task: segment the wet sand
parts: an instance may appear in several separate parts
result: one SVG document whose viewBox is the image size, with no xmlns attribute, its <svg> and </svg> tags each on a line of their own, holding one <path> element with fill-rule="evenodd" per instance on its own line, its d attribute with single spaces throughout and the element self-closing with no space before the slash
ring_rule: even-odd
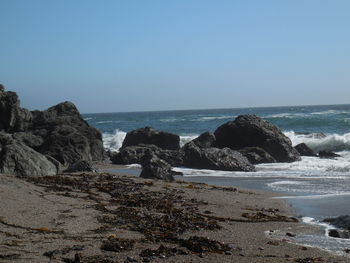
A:
<svg viewBox="0 0 350 263">
<path fill-rule="evenodd" d="M 170 183 L 142 179 L 128 175 L 105 173 L 83 173 L 81 174 L 68 174 L 48 177 L 23 179 L 7 175 L 0 175 L 0 262 L 168 262 L 240 262 L 244 263 L 281 262 L 349 262 L 350 258 L 334 255 L 314 248 L 297 245 L 293 243 L 298 236 L 318 230 L 304 224 L 297 223 L 292 208 L 283 201 L 272 198 L 277 195 L 270 193 L 181 181 Z"/>
</svg>

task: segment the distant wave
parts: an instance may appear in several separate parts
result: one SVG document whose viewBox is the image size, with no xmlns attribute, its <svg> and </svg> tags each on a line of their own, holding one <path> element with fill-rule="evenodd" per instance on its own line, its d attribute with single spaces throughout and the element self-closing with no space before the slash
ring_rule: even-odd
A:
<svg viewBox="0 0 350 263">
<path fill-rule="evenodd" d="M 83 119 L 86 121 L 91 120 L 94 118 L 90 117 L 88 117 Z"/>
<path fill-rule="evenodd" d="M 213 120 L 228 119 L 232 119 L 232 120 L 237 116 L 204 116 L 206 117 L 201 117 L 198 119 L 193 120 L 196 121 L 208 121 Z"/>
<path fill-rule="evenodd" d="M 323 150 L 336 151 L 350 151 L 350 132 L 342 135 L 338 134 L 333 134 L 327 135 L 323 138 L 316 135 L 318 134 L 297 134 L 293 131 L 288 131 L 290 132 L 285 132 L 285 135 L 290 138 L 294 146 L 300 143 L 304 143 L 308 145 L 312 149 L 316 152 Z"/>
<path fill-rule="evenodd" d="M 115 122 L 111 120 L 109 121 L 103 121 L 95 122 L 98 124 L 111 123 Z"/>
</svg>

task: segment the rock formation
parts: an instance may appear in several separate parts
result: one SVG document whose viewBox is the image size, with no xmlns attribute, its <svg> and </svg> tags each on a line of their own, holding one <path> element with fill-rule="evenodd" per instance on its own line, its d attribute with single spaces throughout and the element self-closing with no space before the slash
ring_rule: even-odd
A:
<svg viewBox="0 0 350 263">
<path fill-rule="evenodd" d="M 260 147 L 270 154 L 277 162 L 291 162 L 300 160 L 300 155 L 292 146 L 290 139 L 283 134 L 280 129 L 268 122 L 254 115 L 241 115 L 234 120 L 226 123 L 217 128 L 215 132 L 217 146 L 221 148 L 227 147 L 235 150 L 239 150 L 248 147 Z"/>
<path fill-rule="evenodd" d="M 169 150 L 178 150 L 180 147 L 180 136 L 170 133 L 156 130 L 150 127 L 145 127 L 128 132 L 123 142 L 122 148 L 129 146 L 133 146 L 143 144 L 147 144 L 154 145 L 162 149 Z"/>
</svg>

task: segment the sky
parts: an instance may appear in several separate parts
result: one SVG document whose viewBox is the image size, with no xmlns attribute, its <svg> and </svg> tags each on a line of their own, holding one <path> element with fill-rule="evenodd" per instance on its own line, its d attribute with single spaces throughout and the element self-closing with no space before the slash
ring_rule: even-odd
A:
<svg viewBox="0 0 350 263">
<path fill-rule="evenodd" d="M 20 97 L 22 106 L 31 109 L 45 109 L 60 102 L 68 100 L 74 102 L 82 113 L 163 110 L 225 108 L 298 105 L 337 104 L 350 104 L 350 0 L 202 0 L 123 0 L 0 0 L 0 82 L 9 90 L 16 91 Z"/>
</svg>

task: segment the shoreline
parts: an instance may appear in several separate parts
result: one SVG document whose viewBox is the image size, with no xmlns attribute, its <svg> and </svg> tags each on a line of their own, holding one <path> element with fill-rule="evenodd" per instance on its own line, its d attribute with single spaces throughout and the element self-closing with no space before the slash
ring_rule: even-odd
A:
<svg viewBox="0 0 350 263">
<path fill-rule="evenodd" d="M 149 180 L 123 174 L 101 173 L 83 173 L 81 174 L 66 174 L 55 176 L 30 178 L 26 180 L 6 175 L 0 175 L 0 198 L 7 201 L 0 204 L 2 213 L 0 224 L 0 258 L 2 262 L 49 262 L 224 262 L 321 262 L 347 262 L 349 258 L 332 255 L 325 251 L 292 243 L 302 233 L 316 231 L 313 227 L 294 222 L 292 209 L 283 200 L 271 198 L 277 194 L 238 188 L 217 186 L 191 182 L 177 182 L 171 183 Z M 106 250 L 108 246 L 113 249 L 119 252 Z M 131 250 L 119 248 L 131 246 Z M 189 245 L 190 240 L 198 242 Z M 122 217 L 121 211 L 128 212 Z M 171 215 L 171 221 L 166 220 Z M 118 242 L 124 242 L 122 247 Z"/>
</svg>

